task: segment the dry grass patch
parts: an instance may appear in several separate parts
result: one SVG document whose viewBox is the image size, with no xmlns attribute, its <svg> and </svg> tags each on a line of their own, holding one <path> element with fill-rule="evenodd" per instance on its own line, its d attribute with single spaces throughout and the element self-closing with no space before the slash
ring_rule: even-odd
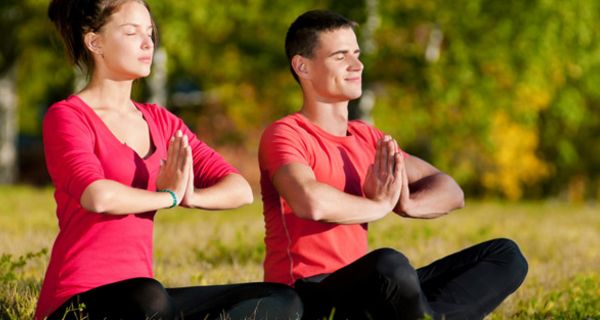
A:
<svg viewBox="0 0 600 320">
<path fill-rule="evenodd" d="M 511 238 L 519 244 L 529 262 L 529 274 L 523 286 L 496 310 L 488 319 L 600 319 L 600 214 L 597 207 L 548 201 L 547 202 L 510 204 L 486 202 L 468 203 L 467 208 L 436 220 L 408 220 L 391 214 L 370 226 L 371 248 L 386 246 L 401 250 L 418 267 L 475 243 L 497 237 Z M 169 286 L 199 285 L 258 281 L 262 280 L 262 260 L 264 253 L 262 207 L 259 202 L 241 209 L 222 212 L 196 212 L 185 209 L 164 210 L 157 214 L 155 232 L 155 268 L 157 278 Z M 43 249 L 50 250 L 57 231 L 52 190 L 17 186 L 2 186 L 0 190 L 0 273 L 0 319 L 30 319 L 49 256 Z"/>
</svg>

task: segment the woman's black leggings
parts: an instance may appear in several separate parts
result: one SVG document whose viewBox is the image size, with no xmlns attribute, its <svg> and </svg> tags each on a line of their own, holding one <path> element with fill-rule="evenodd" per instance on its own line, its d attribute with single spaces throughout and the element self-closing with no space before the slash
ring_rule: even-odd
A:
<svg viewBox="0 0 600 320">
<path fill-rule="evenodd" d="M 270 283 L 254 283 L 176 288 L 164 288 L 160 282 L 150 278 L 135 278 L 102 286 L 74 296 L 51 315 L 48 320 L 63 319 L 87 319 L 91 320 L 100 319 L 187 319 L 267 319 L 271 320 L 280 319 L 300 319 L 302 315 L 302 303 L 294 290 L 286 285 Z M 79 306 L 83 307 L 83 311 L 78 311 Z"/>
<path fill-rule="evenodd" d="M 427 314 L 435 319 L 481 319 L 499 305 L 506 297 L 517 289 L 523 281 L 527 273 L 528 265 L 517 245 L 509 239 L 495 239 L 474 246 L 448 256 L 420 269 L 415 270 L 404 255 L 392 249 L 386 248 L 376 250 L 331 274 L 312 277 L 299 280 L 294 285 L 304 304 L 304 319 L 316 319 L 329 318 L 333 311 L 334 319 L 421 319 Z"/>
</svg>

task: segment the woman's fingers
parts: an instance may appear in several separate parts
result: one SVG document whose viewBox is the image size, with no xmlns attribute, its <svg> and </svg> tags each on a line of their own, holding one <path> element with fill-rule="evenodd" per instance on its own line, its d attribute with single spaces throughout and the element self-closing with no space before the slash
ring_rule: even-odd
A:
<svg viewBox="0 0 600 320">
<path fill-rule="evenodd" d="M 189 175 L 187 189 L 188 193 L 193 193 L 195 187 L 194 183 L 194 179 L 195 175 L 193 167 L 193 160 L 191 151 L 191 147 L 187 147 L 188 152 L 188 156 L 187 154 L 188 161 L 188 165 Z"/>
<path fill-rule="evenodd" d="M 175 152 L 175 157 L 172 161 L 175 163 L 173 172 L 176 188 L 181 199 L 185 198 L 188 193 L 190 182 L 190 178 L 193 174 L 193 170 L 191 148 L 186 135 L 182 135 L 179 130 L 175 137 L 176 143 L 174 144 Z M 193 185 L 193 180 L 191 182 Z"/>
<path fill-rule="evenodd" d="M 169 144 L 167 150 L 167 157 L 165 161 L 164 159 L 164 168 L 168 170 L 172 170 L 173 159 L 174 157 L 175 149 L 174 144 L 175 146 L 175 137 L 171 137 L 170 141 L 169 139 Z"/>
<path fill-rule="evenodd" d="M 180 158 L 180 152 L 181 146 L 182 134 L 179 129 L 175 134 L 170 140 L 167 152 L 166 167 L 167 169 L 172 171 L 176 170 L 179 166 Z"/>
<path fill-rule="evenodd" d="M 178 130 L 175 135 L 171 138 L 167 152 L 167 158 L 166 163 L 167 169 L 173 172 L 181 172 L 185 166 L 185 164 L 187 153 L 186 148 L 190 147 L 189 146 L 188 137 Z"/>
<path fill-rule="evenodd" d="M 174 191 L 177 195 L 179 199 L 183 199 L 188 193 L 188 189 L 193 192 L 193 162 L 191 148 L 189 144 L 188 137 L 179 129 L 169 141 L 167 152 L 167 159 L 164 161 L 161 160 L 161 166 L 156 185 L 158 189 L 169 189 Z"/>
<path fill-rule="evenodd" d="M 161 167 L 164 171 L 169 180 L 176 179 L 180 179 L 185 167 L 187 159 L 187 155 L 188 151 L 185 149 L 189 149 L 189 144 L 187 136 L 182 133 L 179 129 L 175 134 L 169 141 L 167 152 L 167 158 L 161 163 Z M 172 182 L 177 183 L 176 180 Z"/>
<path fill-rule="evenodd" d="M 187 151 L 186 160 L 187 158 L 186 164 L 187 178 L 185 184 L 185 190 L 183 198 L 183 202 L 184 206 L 190 206 L 192 202 L 192 199 L 194 195 L 194 179 L 193 160 L 191 151 L 191 147 L 188 146 L 186 149 Z"/>
<path fill-rule="evenodd" d="M 184 144 L 185 139 L 180 130 L 178 130 L 175 135 L 174 152 L 173 164 L 175 170 L 181 171 L 183 167 L 182 162 L 185 160 L 184 153 L 185 155 Z"/>
<path fill-rule="evenodd" d="M 183 170 L 187 165 L 188 160 L 189 162 L 188 155 L 188 151 L 189 147 L 188 140 L 187 136 L 183 136 L 180 140 L 178 159 L 178 168 L 179 170 Z"/>
</svg>

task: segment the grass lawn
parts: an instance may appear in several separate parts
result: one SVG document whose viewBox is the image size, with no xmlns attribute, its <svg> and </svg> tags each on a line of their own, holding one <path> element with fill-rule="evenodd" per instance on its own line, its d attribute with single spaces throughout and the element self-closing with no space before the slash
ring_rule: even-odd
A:
<svg viewBox="0 0 600 320">
<path fill-rule="evenodd" d="M 600 211 L 597 205 L 571 205 L 559 202 L 547 201 L 531 203 L 467 202 L 466 208 L 439 219 L 425 221 L 404 219 L 392 214 L 370 226 L 370 242 L 372 248 L 386 246 L 398 249 L 411 259 L 413 266 L 418 267 L 474 243 L 497 237 L 509 237 L 519 244 L 529 262 L 529 273 L 522 287 L 490 315 L 488 319 L 600 319 Z M 157 214 L 155 229 L 155 269 L 157 278 L 168 286 L 213 284 L 254 281 L 262 280 L 263 226 L 260 199 L 252 205 L 238 210 L 223 212 L 196 212 L 184 209 L 163 210 Z M 52 189 L 39 189 L 23 186 L 0 186 L 0 319 L 31 319 L 53 240 L 57 232 Z"/>
</svg>

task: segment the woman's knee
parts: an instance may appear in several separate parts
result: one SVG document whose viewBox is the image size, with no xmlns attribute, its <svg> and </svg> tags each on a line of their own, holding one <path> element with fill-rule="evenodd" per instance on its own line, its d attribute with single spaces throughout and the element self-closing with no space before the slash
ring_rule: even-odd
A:
<svg viewBox="0 0 600 320">
<path fill-rule="evenodd" d="M 176 309 L 164 287 L 156 280 L 149 278 L 133 278 L 105 285 L 91 290 L 74 297 L 70 300 L 84 306 L 82 313 L 88 315 L 90 319 L 101 319 L 105 318 L 112 319 L 176 319 Z"/>
<path fill-rule="evenodd" d="M 295 290 L 289 286 L 284 284 L 272 283 L 272 293 L 270 297 L 281 305 L 287 306 L 290 311 L 295 314 L 299 312 L 302 313 L 302 302 L 299 296 Z"/>
<path fill-rule="evenodd" d="M 303 304 L 296 291 L 292 288 L 290 286 L 278 283 L 264 283 L 263 285 L 267 287 L 268 294 L 260 298 L 259 297 L 258 310 L 259 310 L 258 315 L 264 314 L 268 319 L 301 319 L 303 314 Z M 264 317 L 258 316 L 257 319 L 261 319 Z"/>
<path fill-rule="evenodd" d="M 137 278 L 135 279 L 131 279 L 129 285 L 131 289 L 130 294 L 131 300 L 128 309 L 137 314 L 143 314 L 146 318 L 155 319 L 176 319 L 177 312 L 174 303 L 162 284 L 155 279 L 147 278 Z"/>
</svg>

